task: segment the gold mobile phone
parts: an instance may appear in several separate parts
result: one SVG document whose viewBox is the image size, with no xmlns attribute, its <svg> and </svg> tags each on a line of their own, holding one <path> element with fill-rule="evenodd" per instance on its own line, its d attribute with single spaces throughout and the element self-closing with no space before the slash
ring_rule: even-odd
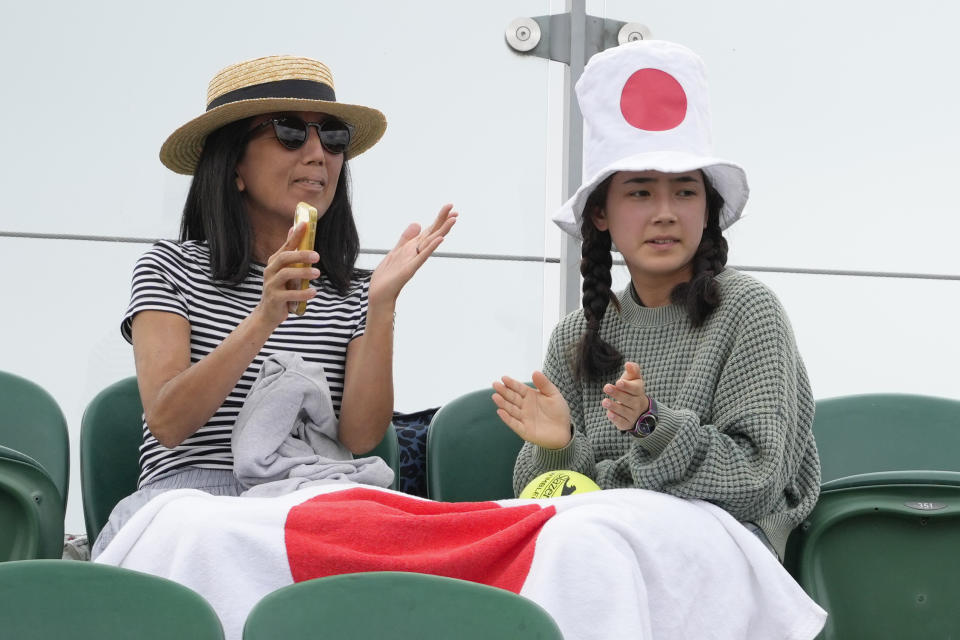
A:
<svg viewBox="0 0 960 640">
<path fill-rule="evenodd" d="M 303 236 L 297 250 L 313 250 L 314 246 L 318 216 L 316 208 L 304 202 L 297 203 L 295 214 L 294 226 L 298 225 L 302 222 L 307 222 L 307 229 Z M 304 315 L 306 308 L 306 301 L 288 303 L 290 312 L 299 315 Z M 306 289 L 309 285 L 309 280 L 300 280 L 299 284 L 295 283 L 293 288 Z M 301 268 L 311 266 L 303 263 L 294 263 L 292 267 Z"/>
</svg>

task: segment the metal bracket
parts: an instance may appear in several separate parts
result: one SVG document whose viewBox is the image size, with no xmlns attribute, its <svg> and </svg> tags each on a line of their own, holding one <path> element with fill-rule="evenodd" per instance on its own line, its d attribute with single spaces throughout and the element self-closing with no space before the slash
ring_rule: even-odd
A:
<svg viewBox="0 0 960 640">
<path fill-rule="evenodd" d="M 508 25 L 505 31 L 505 39 L 509 47 L 520 54 L 531 55 L 570 65 L 571 55 L 571 17 L 569 13 L 543 16 L 517 18 Z M 585 24 L 584 59 L 589 59 L 593 54 L 626 42 L 653 38 L 650 29 L 641 23 L 627 22 L 587 15 Z"/>
</svg>

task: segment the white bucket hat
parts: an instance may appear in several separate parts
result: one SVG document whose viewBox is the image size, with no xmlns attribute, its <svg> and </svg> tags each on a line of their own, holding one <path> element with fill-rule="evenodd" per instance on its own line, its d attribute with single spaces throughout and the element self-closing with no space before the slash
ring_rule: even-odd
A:
<svg viewBox="0 0 960 640">
<path fill-rule="evenodd" d="M 653 170 L 668 173 L 680 173 L 701 169 L 725 201 L 720 216 L 720 226 L 724 230 L 740 217 L 749 193 L 745 172 L 739 165 L 713 156 L 709 99 L 704 65 L 700 58 L 686 47 L 670 42 L 653 40 L 632 42 L 593 55 L 576 85 L 578 101 L 585 121 L 584 174 L 589 177 L 553 217 L 554 222 L 566 232 L 579 239 L 584 206 L 591 192 L 605 179 L 616 172 Z"/>
</svg>

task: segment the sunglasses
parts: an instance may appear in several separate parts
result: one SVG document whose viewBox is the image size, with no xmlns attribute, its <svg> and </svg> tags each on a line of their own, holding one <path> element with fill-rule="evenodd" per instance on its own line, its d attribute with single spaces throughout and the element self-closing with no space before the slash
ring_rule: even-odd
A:
<svg viewBox="0 0 960 640">
<path fill-rule="evenodd" d="M 328 152 L 334 154 L 341 154 L 345 152 L 351 141 L 353 134 L 353 127 L 347 123 L 334 118 L 329 118 L 321 122 L 306 122 L 297 116 L 278 116 L 259 124 L 249 132 L 248 137 L 260 129 L 272 124 L 277 140 L 286 148 L 292 150 L 300 149 L 306 141 L 311 127 L 315 127 L 319 136 L 323 148 Z"/>
</svg>

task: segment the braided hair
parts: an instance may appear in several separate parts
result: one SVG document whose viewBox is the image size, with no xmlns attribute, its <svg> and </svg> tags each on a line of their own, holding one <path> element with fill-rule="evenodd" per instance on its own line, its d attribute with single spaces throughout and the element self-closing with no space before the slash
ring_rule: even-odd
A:
<svg viewBox="0 0 960 640">
<path fill-rule="evenodd" d="M 592 220 L 605 205 L 608 189 L 614 176 L 610 176 L 596 187 L 586 201 L 581 226 L 582 241 L 580 270 L 583 278 L 582 307 L 587 326 L 573 353 L 573 369 L 576 379 L 582 381 L 595 381 L 618 371 L 623 366 L 623 355 L 599 335 L 600 325 L 610 302 L 620 311 L 619 301 L 611 288 L 612 242 L 609 231 L 599 231 Z M 697 250 L 692 258 L 693 274 L 691 280 L 678 285 L 671 291 L 671 302 L 684 307 L 693 326 L 700 327 L 719 304 L 719 287 L 714 278 L 724 269 L 727 258 L 728 245 L 720 229 L 720 212 L 725 202 L 703 173 L 707 205 L 707 224 Z"/>
<path fill-rule="evenodd" d="M 612 280 L 612 257 L 611 253 L 612 241 L 609 231 L 599 231 L 592 219 L 604 206 L 612 175 L 595 188 L 586 201 L 581 228 L 582 235 L 580 272 L 583 278 L 582 293 L 582 309 L 588 326 L 575 348 L 573 363 L 574 375 L 578 380 L 591 381 L 616 370 L 622 365 L 623 357 L 617 349 L 599 336 L 600 323 L 610 302 L 620 311 L 619 301 L 611 288 Z"/>
</svg>

